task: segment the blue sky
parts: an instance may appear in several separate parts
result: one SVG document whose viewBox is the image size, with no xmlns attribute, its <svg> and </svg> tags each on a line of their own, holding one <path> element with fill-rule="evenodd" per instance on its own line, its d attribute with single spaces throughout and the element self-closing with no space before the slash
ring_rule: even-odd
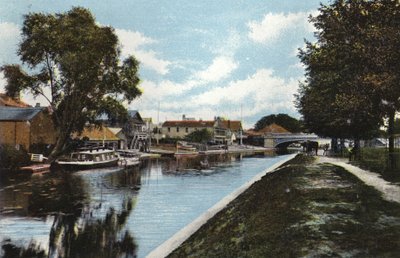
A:
<svg viewBox="0 0 400 258">
<path fill-rule="evenodd" d="M 112 26 L 119 37 L 123 56 L 133 55 L 141 62 L 140 71 L 142 96 L 130 104 L 127 108 L 139 110 L 143 117 L 152 117 L 154 122 L 181 119 L 182 114 L 204 120 L 220 116 L 232 119 L 242 119 L 246 128 L 253 126 L 255 122 L 263 116 L 275 113 L 285 113 L 298 118 L 300 117 L 293 104 L 299 81 L 303 80 L 304 70 L 296 56 L 298 48 L 304 46 L 304 39 L 313 40 L 314 27 L 308 23 L 307 16 L 316 13 L 321 1 L 309 0 L 304 1 L 288 0 L 274 1 L 263 0 L 181 1 L 130 0 L 100 1 L 88 0 L 84 1 L 24 0 L 0 0 L 0 65 L 20 62 L 16 53 L 24 13 L 41 12 L 50 13 L 67 11 L 73 6 L 81 6 L 90 9 L 99 24 Z M 32 104 L 39 102 L 45 104 L 44 100 L 36 99 L 26 96 L 25 99 Z M 0 74 L 0 92 L 5 83 Z"/>
</svg>

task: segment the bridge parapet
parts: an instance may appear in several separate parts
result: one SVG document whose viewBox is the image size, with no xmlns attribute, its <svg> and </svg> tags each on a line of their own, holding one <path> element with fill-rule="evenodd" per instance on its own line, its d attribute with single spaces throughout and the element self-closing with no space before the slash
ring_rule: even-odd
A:
<svg viewBox="0 0 400 258">
<path fill-rule="evenodd" d="M 301 142 L 309 140 L 317 140 L 318 136 L 314 134 L 306 134 L 302 133 L 298 134 L 290 134 L 286 133 L 282 134 L 276 133 L 271 133 L 264 135 L 264 147 L 269 148 L 275 148 L 279 145 L 285 143 L 290 143 Z"/>
</svg>

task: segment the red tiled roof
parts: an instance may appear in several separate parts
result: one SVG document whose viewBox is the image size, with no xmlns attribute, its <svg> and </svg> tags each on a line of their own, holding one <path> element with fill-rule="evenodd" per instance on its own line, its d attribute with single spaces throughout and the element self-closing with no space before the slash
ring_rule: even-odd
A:
<svg viewBox="0 0 400 258">
<path fill-rule="evenodd" d="M 242 128 L 241 121 L 235 120 L 222 120 L 221 122 L 224 128 L 230 129 L 232 131 L 238 131 Z"/>
<path fill-rule="evenodd" d="M 176 121 L 165 121 L 162 126 L 165 127 L 213 127 L 215 122 L 216 121 L 206 121 L 188 120 L 178 120 Z"/>
<path fill-rule="evenodd" d="M 30 107 L 30 105 L 18 99 L 15 99 L 10 97 L 3 93 L 0 93 L 0 106 L 18 107 Z"/>
<path fill-rule="evenodd" d="M 101 128 L 91 126 L 89 127 L 85 127 L 83 132 L 79 135 L 75 134 L 73 138 L 78 137 L 81 139 L 84 137 L 88 137 L 90 140 L 95 141 L 99 141 L 103 140 L 107 141 L 114 140 L 119 140 L 119 139 L 109 128 L 104 126 Z"/>
<path fill-rule="evenodd" d="M 291 132 L 281 126 L 274 123 L 270 125 L 269 125 L 258 131 L 251 129 L 245 131 L 244 134 L 250 136 L 261 136 L 268 133 L 289 133 Z"/>
<path fill-rule="evenodd" d="M 248 129 L 250 130 L 246 130 L 244 133 L 245 135 L 252 136 L 260 136 L 264 133 L 256 131 L 253 129 Z"/>
<path fill-rule="evenodd" d="M 270 125 L 269 125 L 258 131 L 258 132 L 265 133 L 289 133 L 291 132 L 281 126 L 274 123 Z"/>
</svg>

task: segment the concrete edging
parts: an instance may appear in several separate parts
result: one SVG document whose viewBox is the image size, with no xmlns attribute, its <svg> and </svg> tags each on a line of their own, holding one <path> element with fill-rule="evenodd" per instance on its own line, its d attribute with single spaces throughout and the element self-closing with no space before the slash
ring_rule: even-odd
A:
<svg viewBox="0 0 400 258">
<path fill-rule="evenodd" d="M 256 182 L 260 180 L 264 175 L 271 172 L 279 167 L 288 161 L 294 158 L 298 154 L 291 154 L 286 158 L 274 164 L 258 174 L 228 195 L 218 202 L 213 206 L 190 223 L 176 233 L 170 238 L 164 242 L 152 251 L 145 257 L 150 258 L 156 258 L 165 257 L 177 248 L 193 234 L 210 219 L 223 209 L 232 201 Z"/>
</svg>

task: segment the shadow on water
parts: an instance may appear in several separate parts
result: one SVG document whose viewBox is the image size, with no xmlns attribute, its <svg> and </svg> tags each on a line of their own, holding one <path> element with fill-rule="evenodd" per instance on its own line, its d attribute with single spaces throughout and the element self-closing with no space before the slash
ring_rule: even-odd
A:
<svg viewBox="0 0 400 258">
<path fill-rule="evenodd" d="M 14 178 L 9 184 L 1 186 L 0 205 L 2 215 L 38 217 L 44 217 L 52 213 L 79 214 L 88 199 L 87 193 L 83 190 L 85 189 L 84 183 L 80 177 L 73 176 L 72 174 L 64 174 L 58 173 L 44 176 L 32 176 L 29 180 L 18 178 Z"/>
<path fill-rule="evenodd" d="M 44 250 L 38 246 L 32 241 L 27 248 L 14 245 L 11 240 L 6 240 L 2 242 L 3 257 L 98 257 L 117 257 L 121 256 L 130 257 L 134 257 L 136 252 L 137 246 L 133 237 L 128 230 L 121 232 L 132 209 L 134 204 L 133 200 L 126 200 L 123 205 L 122 210 L 118 212 L 112 208 L 110 208 L 104 219 L 95 219 L 78 217 L 73 215 L 56 215 L 50 233 L 49 250 Z"/>
<path fill-rule="evenodd" d="M 26 233 L 33 235 L 28 245 L 6 235 L 2 237 L 0 256 L 5 257 L 113 257 L 123 256 L 130 257 L 135 256 L 137 245 L 133 237 L 128 230 L 124 230 L 127 219 L 135 204 L 136 198 L 135 191 L 139 190 L 140 180 L 140 174 L 136 169 L 131 170 L 124 170 L 111 173 L 96 173 L 83 175 L 67 173 L 57 173 L 40 177 L 33 177 L 27 181 L 13 181 L 12 185 L 5 186 L 0 189 L 1 211 L 1 217 L 24 219 L 28 227 Z M 50 231 L 47 246 L 36 242 L 34 238 L 35 232 L 29 232 L 29 224 L 31 220 L 44 220 L 50 216 L 53 222 Z M 112 201 L 107 200 L 107 196 L 95 197 L 99 194 L 89 185 L 96 181 L 103 187 L 109 189 L 120 198 L 120 207 L 114 207 Z"/>
</svg>

